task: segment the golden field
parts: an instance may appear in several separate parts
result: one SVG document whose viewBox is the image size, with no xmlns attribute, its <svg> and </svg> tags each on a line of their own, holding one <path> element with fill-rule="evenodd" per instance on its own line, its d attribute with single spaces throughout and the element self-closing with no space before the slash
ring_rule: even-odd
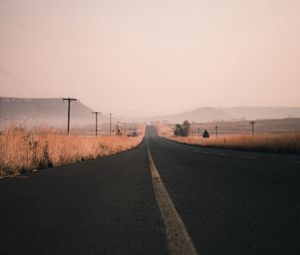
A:
<svg viewBox="0 0 300 255">
<path fill-rule="evenodd" d="M 112 136 L 89 136 L 69 135 L 63 134 L 58 131 L 41 129 L 28 131 L 18 128 L 12 127 L 0 133 L 0 176 L 15 175 L 24 172 L 36 169 L 62 165 L 62 164 L 76 162 L 89 159 L 94 159 L 98 157 L 110 155 L 123 151 L 128 150 L 138 145 L 142 141 L 144 131 L 142 127 L 138 130 L 140 134 L 138 137 Z"/>
<path fill-rule="evenodd" d="M 287 153 L 300 153 L 300 132 L 278 133 L 256 134 L 253 136 L 250 134 L 222 134 L 217 137 L 213 134 L 208 138 L 202 138 L 202 136 L 177 137 L 173 135 L 173 131 L 170 127 L 164 126 L 157 126 L 158 133 L 162 136 L 175 141 L 188 144 L 192 144 L 211 147 L 238 149 L 258 151 L 280 152 Z"/>
</svg>

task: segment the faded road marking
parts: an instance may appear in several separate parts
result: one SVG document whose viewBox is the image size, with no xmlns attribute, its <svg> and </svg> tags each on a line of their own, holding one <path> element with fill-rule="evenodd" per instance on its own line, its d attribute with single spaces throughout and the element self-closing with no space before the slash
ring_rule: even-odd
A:
<svg viewBox="0 0 300 255">
<path fill-rule="evenodd" d="M 156 200 L 164 222 L 168 249 L 171 255 L 198 255 L 197 251 L 187 231 L 185 226 L 176 209 L 173 203 L 157 170 L 151 155 L 149 148 L 148 149 L 148 157 L 149 157 L 153 188 Z"/>
<path fill-rule="evenodd" d="M 219 156 L 227 156 L 227 154 L 225 153 L 218 153 Z"/>
</svg>

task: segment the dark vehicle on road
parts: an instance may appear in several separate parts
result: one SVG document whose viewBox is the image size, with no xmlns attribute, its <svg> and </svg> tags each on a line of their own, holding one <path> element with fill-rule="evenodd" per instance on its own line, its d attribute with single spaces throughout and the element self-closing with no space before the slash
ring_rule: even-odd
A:
<svg viewBox="0 0 300 255">
<path fill-rule="evenodd" d="M 130 132 L 126 135 L 129 137 L 137 137 L 138 135 L 136 131 L 131 131 L 133 132 Z"/>
</svg>

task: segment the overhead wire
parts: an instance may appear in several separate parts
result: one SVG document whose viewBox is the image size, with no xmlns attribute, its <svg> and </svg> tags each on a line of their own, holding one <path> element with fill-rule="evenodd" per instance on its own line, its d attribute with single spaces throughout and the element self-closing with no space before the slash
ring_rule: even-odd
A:
<svg viewBox="0 0 300 255">
<path fill-rule="evenodd" d="M 28 96 L 28 94 L 32 95 L 36 97 L 39 97 L 40 95 L 41 94 L 37 92 L 43 92 L 41 91 L 36 91 L 40 89 L 38 89 L 33 87 L 26 82 L 23 81 L 18 78 L 10 72 L 5 69 L 1 67 L 0 68 L 0 72 L 4 77 L 10 81 L 15 85 L 14 87 L 10 87 L 10 89 L 14 90 L 15 93 L 16 91 L 16 85 L 19 89 L 24 90 L 22 91 L 26 93 L 23 93 L 17 90 L 18 95 L 19 94 L 23 94 L 24 96 Z"/>
</svg>

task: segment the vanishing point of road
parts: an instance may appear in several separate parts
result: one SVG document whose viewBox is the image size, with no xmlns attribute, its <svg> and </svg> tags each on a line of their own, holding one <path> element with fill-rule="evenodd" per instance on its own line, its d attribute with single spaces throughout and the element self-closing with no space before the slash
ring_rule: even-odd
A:
<svg viewBox="0 0 300 255">
<path fill-rule="evenodd" d="M 135 149 L 112 156 L 38 171 L 26 177 L 7 178 L 0 180 L 0 254 L 40 254 L 84 254 L 197 254 L 201 255 L 228 254 L 244 255 L 249 254 L 300 254 L 300 155 L 289 155 L 251 152 L 206 148 L 181 144 L 159 137 L 152 126 L 146 128 L 146 134 L 142 143 Z"/>
</svg>

